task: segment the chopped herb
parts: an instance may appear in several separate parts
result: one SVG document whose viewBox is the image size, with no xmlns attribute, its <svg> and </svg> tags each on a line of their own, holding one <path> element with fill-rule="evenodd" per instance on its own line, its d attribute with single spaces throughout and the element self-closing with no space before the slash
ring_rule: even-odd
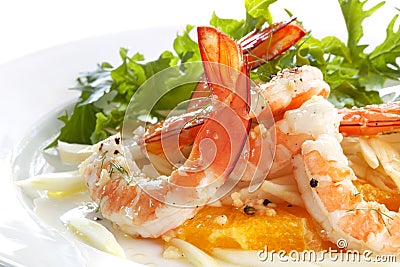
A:
<svg viewBox="0 0 400 267">
<path fill-rule="evenodd" d="M 112 178 L 112 174 L 114 173 L 114 168 L 112 165 L 108 172 L 110 178 Z"/>
<path fill-rule="evenodd" d="M 101 163 L 100 170 L 103 169 L 104 163 L 105 158 L 107 153 L 109 152 L 107 151 L 106 151 L 102 154 L 101 159 Z M 101 148 L 103 144 L 102 142 L 101 146 Z"/>
<path fill-rule="evenodd" d="M 102 196 L 98 204 L 97 205 L 95 211 L 94 209 L 94 213 L 101 213 L 101 202 L 103 198 Z"/>
<path fill-rule="evenodd" d="M 110 162 L 110 163 L 112 166 L 112 168 L 110 170 L 115 168 L 121 175 L 124 180 L 129 184 L 133 181 L 133 177 L 130 177 L 130 176 L 127 170 L 119 164 L 114 162 Z M 111 174 L 110 175 L 111 177 Z"/>
<path fill-rule="evenodd" d="M 120 165 L 119 164 L 114 162 L 110 162 L 110 164 L 114 167 L 122 174 L 128 174 L 128 173 L 125 169 L 125 168 Z"/>
</svg>

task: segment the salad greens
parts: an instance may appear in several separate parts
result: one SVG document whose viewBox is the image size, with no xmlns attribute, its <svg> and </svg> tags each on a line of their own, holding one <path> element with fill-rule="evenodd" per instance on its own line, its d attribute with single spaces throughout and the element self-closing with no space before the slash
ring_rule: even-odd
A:
<svg viewBox="0 0 400 267">
<path fill-rule="evenodd" d="M 365 52 L 368 45 L 359 43 L 364 33 L 362 23 L 384 4 L 383 0 L 367 10 L 363 7 L 369 0 L 338 0 L 348 32 L 347 44 L 335 36 L 327 36 L 321 39 L 315 38 L 310 32 L 298 43 L 291 49 L 277 58 L 267 62 L 251 72 L 250 77 L 255 80 L 268 81 L 273 74 L 284 68 L 308 64 L 318 67 L 323 73 L 325 79 L 331 87 L 330 101 L 338 107 L 347 106 L 361 106 L 373 103 L 381 103 L 377 89 L 382 88 L 387 79 L 400 80 L 400 68 L 398 59 L 400 55 L 400 29 L 394 29 L 398 14 L 393 17 L 386 30 L 386 39 L 369 53 Z M 151 61 L 145 60 L 144 54 L 136 53 L 130 56 L 128 50 L 124 48 L 120 49 L 121 64 L 115 68 L 106 62 L 99 64 L 94 71 L 81 73 L 77 80 L 77 87 L 71 88 L 81 92 L 80 97 L 73 110 L 72 114 L 66 114 L 60 118 L 64 123 L 59 135 L 48 147 L 56 146 L 58 140 L 73 143 L 92 144 L 104 139 L 121 129 L 126 109 L 131 98 L 142 84 L 153 75 L 169 67 L 177 67 L 182 75 L 201 76 L 200 70 L 184 69 L 183 63 L 201 61 L 197 42 L 191 39 L 190 33 L 195 26 L 188 25 L 184 31 L 175 38 L 173 45 L 174 51 L 165 51 L 156 59 Z M 260 29 L 273 23 L 273 18 L 268 7 L 278 0 L 245 0 L 246 17 L 241 20 L 221 18 L 213 13 L 209 24 L 224 32 L 232 38 L 238 40 L 254 29 Z M 156 104 L 165 109 L 173 107 L 183 100 L 189 98 L 195 85 L 188 85 L 175 92 L 173 96 L 168 94 Z M 159 119 L 163 118 L 162 114 L 155 112 L 150 114 Z M 287 10 L 288 16 L 293 15 Z"/>
</svg>

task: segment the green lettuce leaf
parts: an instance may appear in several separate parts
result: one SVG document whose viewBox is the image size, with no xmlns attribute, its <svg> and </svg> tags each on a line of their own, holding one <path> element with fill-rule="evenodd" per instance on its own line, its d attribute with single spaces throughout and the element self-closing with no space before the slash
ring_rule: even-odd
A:
<svg viewBox="0 0 400 267">
<path fill-rule="evenodd" d="M 66 114 L 59 118 L 64 124 L 58 137 L 48 147 L 55 146 L 58 140 L 68 142 L 89 144 L 98 142 L 120 130 L 131 99 L 135 97 L 132 113 L 139 115 L 146 111 L 154 119 L 163 120 L 166 110 L 173 109 L 176 105 L 190 97 L 197 81 L 203 72 L 201 64 L 193 64 L 201 60 L 198 45 L 190 36 L 195 26 L 188 24 L 181 34 L 177 35 L 173 43 L 174 51 L 163 51 L 157 59 L 147 60 L 140 52 L 132 53 L 124 48 L 120 49 L 121 64 L 115 67 L 105 62 L 101 64 L 93 71 L 82 73 L 78 77 L 76 86 L 72 88 L 81 92 L 80 98 L 70 115 Z M 300 42 L 278 57 L 267 62 L 250 73 L 251 79 L 261 82 L 266 82 L 281 69 L 304 65 L 311 65 L 320 69 L 331 88 L 329 99 L 333 104 L 339 107 L 363 106 L 369 104 L 382 102 L 377 90 L 383 87 L 388 79 L 400 81 L 400 73 L 399 59 L 400 53 L 400 29 L 395 27 L 398 21 L 398 14 L 393 17 L 386 29 L 386 37 L 382 43 L 366 52 L 367 44 L 360 43 L 364 34 L 363 23 L 368 19 L 380 19 L 373 16 L 376 11 L 385 4 L 382 0 L 373 5 L 369 5 L 374 0 L 338 0 L 347 30 L 347 42 L 333 36 L 326 36 L 320 39 L 315 38 L 310 31 Z M 262 29 L 274 22 L 269 7 L 278 0 L 244 0 L 244 19 L 219 18 L 214 11 L 209 24 L 219 29 L 235 40 L 239 40 L 251 31 Z M 149 109 L 146 105 L 149 98 L 155 99 L 154 106 Z M 161 79 L 151 79 L 155 75 L 160 75 Z M 285 9 L 290 18 L 291 13 Z M 366 9 L 367 4 L 372 7 Z"/>
<path fill-rule="evenodd" d="M 268 24 L 272 24 L 273 22 L 272 14 L 271 14 L 269 9 L 270 5 L 277 1 L 278 0 L 245 0 L 245 7 L 247 11 L 248 14 L 254 18 L 263 17 Z"/>
<path fill-rule="evenodd" d="M 273 20 L 272 16 L 269 10 L 270 5 L 278 0 L 245 0 L 245 9 L 246 7 L 245 19 L 239 20 L 227 18 L 221 18 L 216 15 L 215 12 L 213 13 L 210 21 L 210 25 L 215 27 L 219 29 L 235 40 L 239 40 L 247 34 L 252 31 L 256 29 L 261 29 L 263 26 L 272 24 Z"/>
<path fill-rule="evenodd" d="M 400 51 L 400 27 L 398 27 L 397 31 L 394 30 L 394 26 L 400 15 L 396 15 L 391 21 L 386 31 L 387 35 L 383 43 L 376 47 L 369 56 L 370 61 L 372 66 L 377 73 L 391 79 L 400 79 L 400 66 L 398 62 Z"/>
<path fill-rule="evenodd" d="M 103 63 L 93 71 L 81 73 L 77 80 L 77 84 L 73 89 L 81 91 L 80 98 L 73 111 L 71 116 L 65 115 L 59 118 L 64 124 L 58 136 L 48 147 L 56 146 L 58 140 L 71 143 L 92 144 L 100 141 L 121 130 L 122 125 L 127 108 L 132 98 L 146 81 L 151 77 L 171 67 L 176 67 L 176 72 L 154 87 L 156 90 L 136 95 L 143 98 L 141 102 L 146 104 L 148 93 L 160 95 L 166 84 L 183 83 L 185 79 L 198 80 L 202 73 L 202 68 L 184 69 L 184 63 L 200 61 L 200 55 L 197 43 L 191 39 L 190 32 L 194 27 L 188 25 L 181 35 L 177 36 L 174 42 L 174 51 L 165 51 L 155 60 L 146 61 L 144 55 L 136 52 L 132 56 L 126 48 L 120 48 L 121 64 L 115 68 L 108 63 Z M 195 85 L 186 83 L 161 98 L 150 112 L 152 116 L 162 119 L 163 115 L 158 110 L 174 108 L 179 102 L 189 98 Z"/>
</svg>

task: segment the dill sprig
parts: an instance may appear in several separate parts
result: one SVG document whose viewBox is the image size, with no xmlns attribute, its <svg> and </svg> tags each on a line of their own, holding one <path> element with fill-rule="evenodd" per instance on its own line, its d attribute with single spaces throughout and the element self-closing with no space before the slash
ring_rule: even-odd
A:
<svg viewBox="0 0 400 267">
<path fill-rule="evenodd" d="M 104 163 L 105 158 L 107 153 L 109 152 L 107 151 L 106 151 L 102 154 L 101 159 L 101 164 L 100 169 L 103 169 Z"/>
<path fill-rule="evenodd" d="M 382 221 L 384 226 L 388 232 L 390 236 L 392 235 L 384 219 L 384 217 L 388 217 L 386 218 L 393 220 L 393 217 L 392 217 L 378 209 L 374 208 L 355 208 L 357 209 L 353 209 L 347 210 L 347 212 L 358 211 L 373 211 L 377 212 L 377 213 L 380 217 Z"/>
<path fill-rule="evenodd" d="M 129 184 L 133 181 L 133 177 L 130 176 L 128 172 L 124 167 L 119 164 L 114 162 L 110 162 L 111 166 L 110 171 L 110 178 L 113 171 L 114 169 L 118 171 L 121 175 L 124 180 Z"/>
</svg>

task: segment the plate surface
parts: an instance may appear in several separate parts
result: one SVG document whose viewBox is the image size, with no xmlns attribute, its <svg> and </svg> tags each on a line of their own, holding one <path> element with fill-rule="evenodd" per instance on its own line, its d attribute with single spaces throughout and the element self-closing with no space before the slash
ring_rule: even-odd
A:
<svg viewBox="0 0 400 267">
<path fill-rule="evenodd" d="M 75 243 L 68 242 L 63 231 L 57 225 L 50 213 L 40 219 L 33 212 L 34 205 L 32 197 L 22 193 L 12 185 L 12 180 L 20 180 L 44 172 L 60 170 L 60 166 L 52 166 L 47 163 L 48 157 L 41 150 L 57 133 L 62 125 L 57 118 L 65 112 L 66 106 L 77 98 L 78 94 L 66 89 L 75 86 L 75 79 L 79 72 L 95 69 L 98 63 L 106 61 L 116 65 L 120 64 L 119 47 L 125 47 L 134 52 L 139 51 L 149 58 L 157 57 L 163 50 L 170 49 L 177 32 L 183 30 L 182 26 L 172 26 L 163 28 L 139 30 L 119 33 L 80 41 L 52 48 L 20 59 L 0 67 L 1 91 L 6 93 L 7 99 L 1 109 L 5 112 L 12 113 L 12 116 L 4 116 L 3 125 L 8 125 L 2 129 L 0 141 L 1 176 L 0 199 L 0 209 L 8 215 L 0 217 L 0 263 L 12 266 L 98 266 L 107 263 L 123 266 L 141 266 L 132 262 L 128 262 L 98 251 L 79 242 Z M 154 42 L 154 36 L 157 36 L 157 47 L 147 45 Z M 143 256 L 137 256 L 139 262 L 146 263 Z"/>
<path fill-rule="evenodd" d="M 45 161 L 42 149 L 49 139 L 57 133 L 61 124 L 57 119 L 58 115 L 62 114 L 65 106 L 79 95 L 66 89 L 75 85 L 74 80 L 79 72 L 95 69 L 97 63 L 105 61 L 116 64 L 120 63 L 118 51 L 120 47 L 127 47 L 133 52 L 139 51 L 148 58 L 157 57 L 163 50 L 170 49 L 177 32 L 183 30 L 183 26 L 174 27 L 147 29 L 118 33 L 71 43 L 45 50 L 0 66 L 0 91 L 4 100 L 0 108 L 3 126 L 0 132 L 0 165 L 0 209 L 3 214 L 0 218 L 0 263 L 12 266 L 105 266 L 115 264 L 122 266 L 141 266 L 132 262 L 126 262 L 82 244 L 69 242 L 52 217 L 42 214 L 47 220 L 39 220 L 32 210 L 34 206 L 31 197 L 22 194 L 12 184 L 12 180 L 20 180 L 45 171 L 54 170 Z M 343 37 L 343 22 L 333 22 L 332 17 L 341 13 L 338 9 L 331 9 L 324 24 L 319 21 L 321 16 L 316 16 L 307 5 L 313 5 L 313 1 L 302 1 L 303 9 L 295 7 L 289 10 L 300 12 L 295 14 L 308 26 L 315 25 L 314 32 L 319 36 L 326 32 Z M 383 34 L 382 25 L 388 24 L 383 20 L 379 20 L 367 34 L 367 43 L 376 40 L 377 29 Z M 141 256 L 137 253 L 137 261 L 143 263 L 151 263 Z M 47 203 L 42 203 L 43 209 L 55 207 L 46 207 Z M 317 1 L 318 5 L 323 5 L 321 1 Z M 172 262 L 170 266 L 178 266 Z"/>
</svg>

